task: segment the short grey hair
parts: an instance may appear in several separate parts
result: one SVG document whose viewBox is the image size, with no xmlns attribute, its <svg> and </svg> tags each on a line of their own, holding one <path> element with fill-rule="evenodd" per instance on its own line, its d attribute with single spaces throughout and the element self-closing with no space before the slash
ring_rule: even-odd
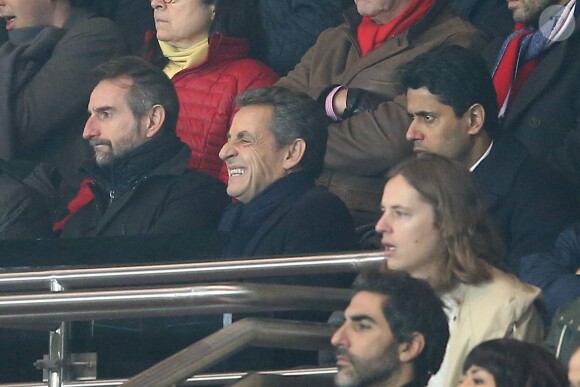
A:
<svg viewBox="0 0 580 387">
<path fill-rule="evenodd" d="M 328 121 L 321 107 L 308 95 L 280 87 L 273 86 L 249 90 L 237 97 L 236 102 L 240 107 L 256 105 L 273 106 L 273 113 L 269 128 L 273 134 L 279 147 L 291 144 L 295 140 L 299 138 L 304 140 L 306 147 L 305 153 L 299 164 L 303 171 L 309 173 L 314 179 L 322 173 L 328 135 Z"/>
</svg>

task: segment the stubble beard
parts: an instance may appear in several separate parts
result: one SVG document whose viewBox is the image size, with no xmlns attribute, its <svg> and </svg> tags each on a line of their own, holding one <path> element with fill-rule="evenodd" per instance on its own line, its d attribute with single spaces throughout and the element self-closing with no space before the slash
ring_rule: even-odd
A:
<svg viewBox="0 0 580 387">
<path fill-rule="evenodd" d="M 535 24 L 537 23 L 539 19 L 541 14 L 546 8 L 550 6 L 559 3 L 554 0 L 527 0 L 525 5 L 521 8 L 514 9 L 512 12 L 513 18 L 516 23 Z"/>
<path fill-rule="evenodd" d="M 110 141 L 94 139 L 90 139 L 90 144 L 93 148 L 95 153 L 95 161 L 97 165 L 102 167 L 107 166 L 111 164 L 115 158 L 115 155 L 112 147 L 112 143 Z M 106 146 L 108 149 L 100 149 L 100 151 L 96 150 L 95 146 Z"/>
<path fill-rule="evenodd" d="M 116 144 L 115 148 L 110 140 L 94 138 L 88 141 L 94 150 L 96 145 L 106 146 L 107 150 L 95 151 L 95 161 L 98 166 L 103 167 L 109 166 L 117 159 L 144 143 L 146 141 L 139 136 L 140 130 L 140 123 L 136 122 L 130 133 L 126 136 L 119 139 Z"/>
<path fill-rule="evenodd" d="M 350 364 L 347 368 L 343 367 L 339 371 L 334 377 L 336 387 L 364 387 L 373 385 L 379 382 L 384 382 L 392 378 L 398 373 L 399 363 L 397 353 L 397 344 L 394 342 L 388 346 L 380 357 L 368 360 L 362 360 L 349 353 L 346 349 L 339 348 L 336 353 L 342 356 L 348 358 Z"/>
</svg>

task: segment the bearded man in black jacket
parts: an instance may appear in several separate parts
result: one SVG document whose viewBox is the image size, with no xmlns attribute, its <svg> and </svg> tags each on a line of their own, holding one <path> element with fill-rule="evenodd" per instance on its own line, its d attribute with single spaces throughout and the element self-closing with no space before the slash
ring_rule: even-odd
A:
<svg viewBox="0 0 580 387">
<path fill-rule="evenodd" d="M 90 115 L 84 129 L 83 138 L 89 142 L 95 153 L 95 159 L 82 164 L 81 171 L 85 178 L 78 194 L 68 206 L 70 213 L 58 226 L 62 231 L 62 237 L 109 236 L 124 236 L 150 234 L 167 234 L 188 233 L 214 229 L 228 200 L 223 183 L 201 172 L 185 169 L 191 152 L 189 148 L 176 137 L 175 128 L 179 107 L 177 96 L 171 82 L 162 71 L 137 57 L 125 57 L 99 66 L 96 70 L 98 84 L 92 92 L 88 107 Z"/>
</svg>

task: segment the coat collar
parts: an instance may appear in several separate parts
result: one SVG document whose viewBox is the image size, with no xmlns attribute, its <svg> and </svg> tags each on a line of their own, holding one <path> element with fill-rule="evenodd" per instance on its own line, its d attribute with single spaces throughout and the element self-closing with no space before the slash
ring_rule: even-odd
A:
<svg viewBox="0 0 580 387">
<path fill-rule="evenodd" d="M 516 139 L 511 135 L 505 132 L 502 137 L 496 140 L 487 158 L 482 161 L 472 173 L 478 185 L 482 187 L 481 194 L 484 207 L 489 209 L 494 206 L 496 202 L 509 193 L 513 186 L 513 183 L 521 167 L 525 161 L 529 159 L 529 154 L 525 147 Z"/>
<path fill-rule="evenodd" d="M 313 180 L 299 172 L 294 175 L 287 176 L 298 182 L 293 193 L 288 195 L 282 200 L 280 202 L 275 210 L 269 215 L 258 229 L 246 247 L 244 254 L 246 256 L 254 256 L 257 248 L 268 233 L 275 229 L 277 224 L 292 210 L 292 204 L 302 197 L 305 192 L 314 185 Z"/>
<path fill-rule="evenodd" d="M 85 163 L 81 168 L 81 172 L 85 177 L 92 178 L 100 189 L 109 191 L 113 190 L 123 192 L 138 184 L 143 180 L 157 175 L 177 175 L 182 174 L 186 167 L 191 152 L 188 147 L 175 137 L 159 135 L 134 149 L 122 157 L 114 161 L 110 166 L 102 167 L 98 166 L 94 160 Z"/>
<path fill-rule="evenodd" d="M 133 197 L 136 187 L 143 184 L 152 177 L 175 175 L 180 175 L 184 173 L 191 152 L 189 148 L 175 137 L 159 136 L 137 148 L 123 160 L 114 166 L 119 170 L 113 171 L 108 168 L 100 168 L 92 161 L 84 164 L 80 171 L 88 177 L 95 180 L 91 187 L 95 195 L 95 200 L 99 201 L 101 205 L 107 207 L 99 221 L 96 232 L 97 236 L 100 231 L 108 225 Z M 107 205 L 104 201 L 112 201 Z M 112 196 L 116 197 L 113 201 Z"/>
</svg>

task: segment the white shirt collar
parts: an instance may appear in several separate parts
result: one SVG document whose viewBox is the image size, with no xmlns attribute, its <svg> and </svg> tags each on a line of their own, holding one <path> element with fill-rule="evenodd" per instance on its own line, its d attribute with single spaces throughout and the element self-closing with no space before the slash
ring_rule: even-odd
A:
<svg viewBox="0 0 580 387">
<path fill-rule="evenodd" d="M 481 157 L 470 167 L 469 171 L 472 172 L 476 169 L 479 164 L 488 156 L 491 150 L 493 145 L 493 141 L 492 141 L 487 149 Z"/>
</svg>

